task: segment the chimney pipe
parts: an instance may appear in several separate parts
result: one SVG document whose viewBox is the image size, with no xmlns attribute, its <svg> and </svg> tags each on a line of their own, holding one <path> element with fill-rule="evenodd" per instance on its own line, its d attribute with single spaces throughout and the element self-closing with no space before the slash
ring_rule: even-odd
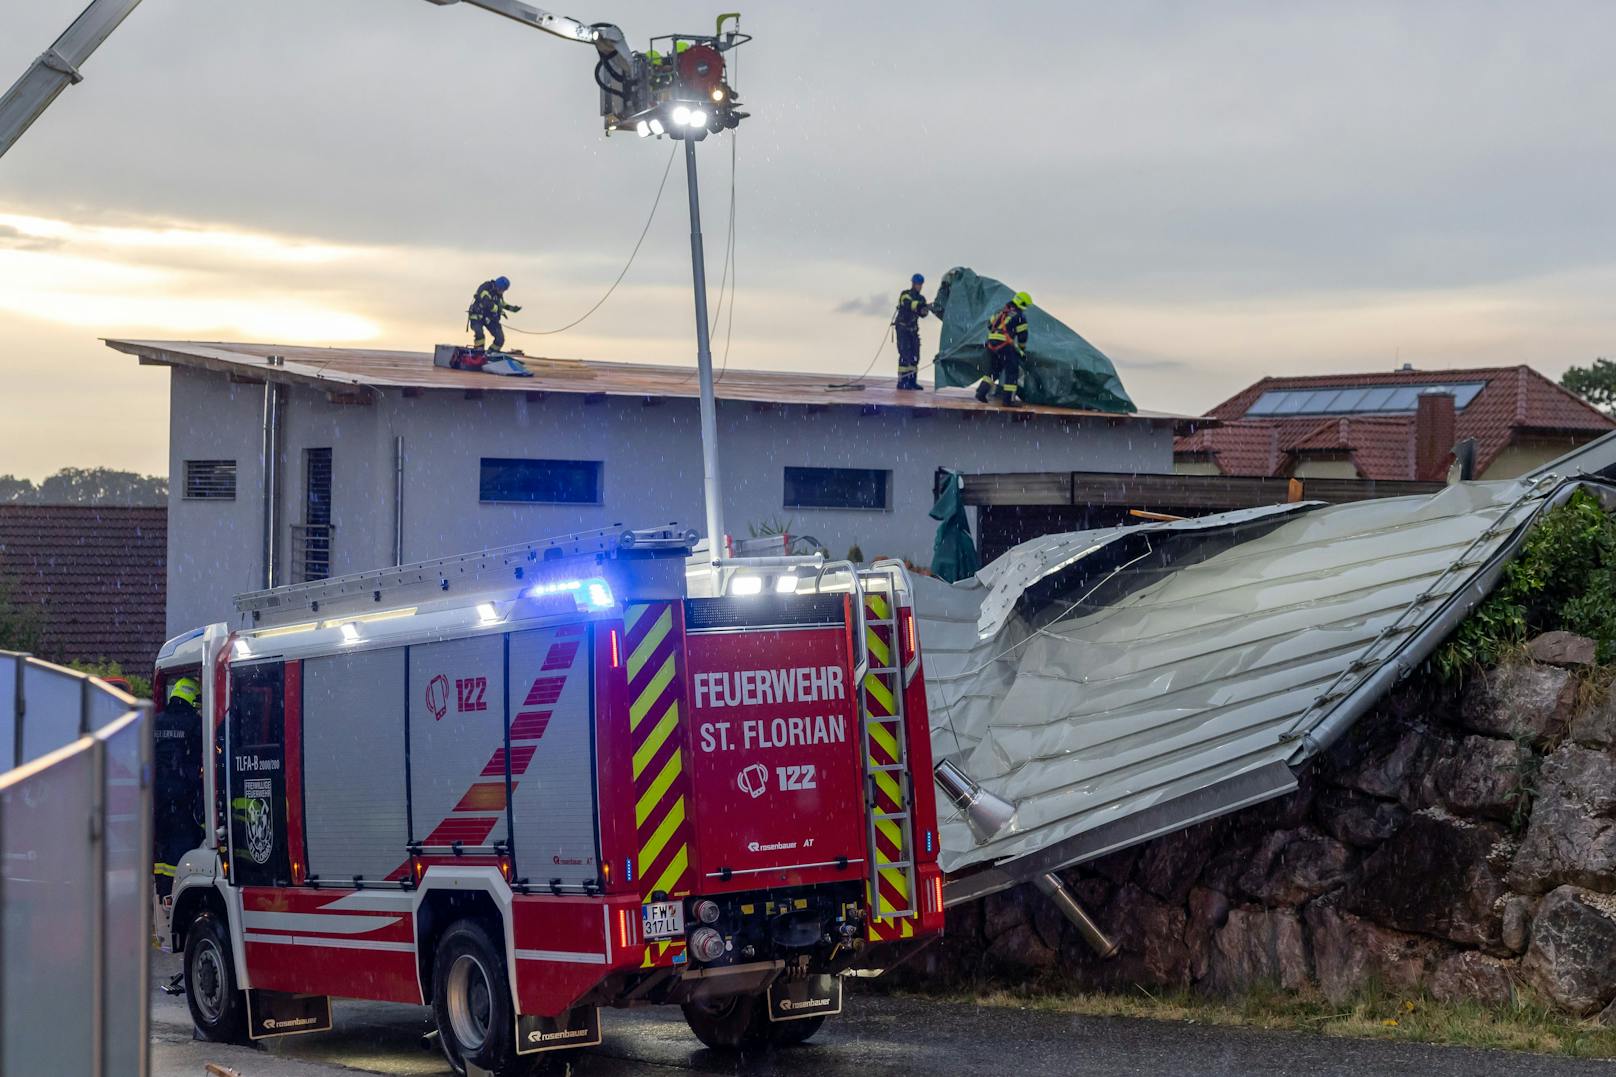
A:
<svg viewBox="0 0 1616 1077">
<path fill-rule="evenodd" d="M 987 843 L 1010 825 L 1016 814 L 1017 807 L 983 788 L 954 763 L 945 760 L 934 766 L 934 779 L 947 797 L 962 813 L 979 845 Z"/>
<path fill-rule="evenodd" d="M 1432 390 L 1419 394 L 1415 419 L 1415 479 L 1425 481 L 1445 479 L 1456 437 L 1456 412 L 1454 395 L 1448 390 Z"/>
</svg>

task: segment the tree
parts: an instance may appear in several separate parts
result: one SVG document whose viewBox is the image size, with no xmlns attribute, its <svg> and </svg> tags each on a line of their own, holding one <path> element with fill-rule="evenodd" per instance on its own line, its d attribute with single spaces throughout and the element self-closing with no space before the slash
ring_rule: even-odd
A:
<svg viewBox="0 0 1616 1077">
<path fill-rule="evenodd" d="M 0 476 L 0 503 L 31 501 L 36 493 L 36 488 L 31 480 L 6 474 Z"/>
<path fill-rule="evenodd" d="M 32 607 L 17 604 L 12 599 L 9 585 L 0 579 L 0 650 L 37 652 L 42 642 L 43 620 L 38 610 Z"/>
<path fill-rule="evenodd" d="M 156 476 L 143 477 L 134 472 L 99 468 L 65 468 L 43 480 L 38 486 L 36 500 L 48 504 L 86 504 L 161 505 L 167 503 L 167 478 Z"/>
<path fill-rule="evenodd" d="M 65 468 L 46 478 L 36 485 L 28 479 L 0 474 L 0 503 L 57 504 L 97 504 L 131 506 L 163 506 L 167 500 L 167 479 L 162 476 L 142 476 L 134 472 L 99 467 L 95 468 Z"/>
<path fill-rule="evenodd" d="M 1566 371 L 1560 382 L 1562 386 L 1608 414 L 1616 414 L 1616 363 L 1602 357 L 1597 359 L 1588 367 L 1573 366 Z"/>
</svg>

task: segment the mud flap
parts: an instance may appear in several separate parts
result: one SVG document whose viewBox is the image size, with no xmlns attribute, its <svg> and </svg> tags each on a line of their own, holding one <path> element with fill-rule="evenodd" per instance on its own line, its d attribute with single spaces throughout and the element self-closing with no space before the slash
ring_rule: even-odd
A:
<svg viewBox="0 0 1616 1077">
<path fill-rule="evenodd" d="M 840 1014 L 842 1007 L 842 984 L 840 976 L 826 975 L 814 975 L 802 979 L 776 980 L 768 992 L 768 1017 L 771 1023 Z"/>
<path fill-rule="evenodd" d="M 333 1026 L 329 997 L 254 989 L 247 992 L 248 1021 L 249 1038 L 254 1040 L 331 1030 Z"/>
<path fill-rule="evenodd" d="M 555 1019 L 518 1014 L 517 1024 L 516 1054 L 526 1055 L 555 1050 L 599 1045 L 602 1038 L 598 1006 L 575 1007 Z"/>
</svg>

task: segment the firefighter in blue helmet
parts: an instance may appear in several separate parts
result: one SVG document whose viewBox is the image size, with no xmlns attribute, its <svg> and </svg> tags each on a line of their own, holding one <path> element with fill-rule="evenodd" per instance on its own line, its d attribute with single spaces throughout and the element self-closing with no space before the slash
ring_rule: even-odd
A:
<svg viewBox="0 0 1616 1077">
<path fill-rule="evenodd" d="M 1021 403 L 1017 396 L 1022 361 L 1026 353 L 1028 326 L 1024 311 L 1032 306 L 1032 299 L 1027 292 L 1018 292 L 989 321 L 986 344 L 991 360 L 991 376 L 985 374 L 979 381 L 975 394 L 977 401 L 986 403 L 991 392 L 997 391 L 999 404 L 1017 408 Z"/>
<path fill-rule="evenodd" d="M 500 323 L 504 315 L 520 311 L 522 307 L 505 302 L 504 296 L 510 284 L 508 278 L 501 276 L 480 284 L 468 309 L 468 326 L 474 333 L 473 348 L 484 349 L 484 329 L 490 334 L 494 351 L 502 351 L 504 347 L 504 332 Z"/>
<path fill-rule="evenodd" d="M 177 863 L 184 854 L 200 845 L 203 837 L 202 816 L 202 726 L 199 708 L 201 689 L 197 679 L 185 675 L 171 685 L 165 706 L 154 720 L 154 874 L 158 897 L 167 898 L 171 893 Z"/>
<path fill-rule="evenodd" d="M 918 321 L 930 313 L 930 308 L 921 290 L 924 283 L 924 276 L 916 272 L 911 279 L 911 287 L 900 293 L 893 323 L 895 328 L 898 353 L 898 390 L 917 391 L 922 389 L 917 379 L 919 364 L 920 342 Z"/>
</svg>

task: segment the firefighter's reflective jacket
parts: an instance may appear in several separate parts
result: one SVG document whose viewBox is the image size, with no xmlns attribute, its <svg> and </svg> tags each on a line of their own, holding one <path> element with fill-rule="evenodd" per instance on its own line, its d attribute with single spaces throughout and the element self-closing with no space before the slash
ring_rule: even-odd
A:
<svg viewBox="0 0 1616 1077">
<path fill-rule="evenodd" d="M 1008 305 L 994 314 L 990 321 L 986 344 L 990 351 L 1001 351 L 1012 346 L 1018 355 L 1024 356 L 1026 351 L 1028 328 L 1027 321 L 1022 311 Z"/>
<path fill-rule="evenodd" d="M 468 310 L 468 323 L 473 326 L 480 324 L 496 325 L 506 313 L 521 309 L 505 302 L 503 295 L 497 287 L 495 281 L 491 279 L 480 285 Z"/>
<path fill-rule="evenodd" d="M 918 288 L 909 288 L 900 293 L 894 320 L 895 327 L 902 331 L 918 331 L 918 320 L 930 313 L 930 307 Z"/>
</svg>

